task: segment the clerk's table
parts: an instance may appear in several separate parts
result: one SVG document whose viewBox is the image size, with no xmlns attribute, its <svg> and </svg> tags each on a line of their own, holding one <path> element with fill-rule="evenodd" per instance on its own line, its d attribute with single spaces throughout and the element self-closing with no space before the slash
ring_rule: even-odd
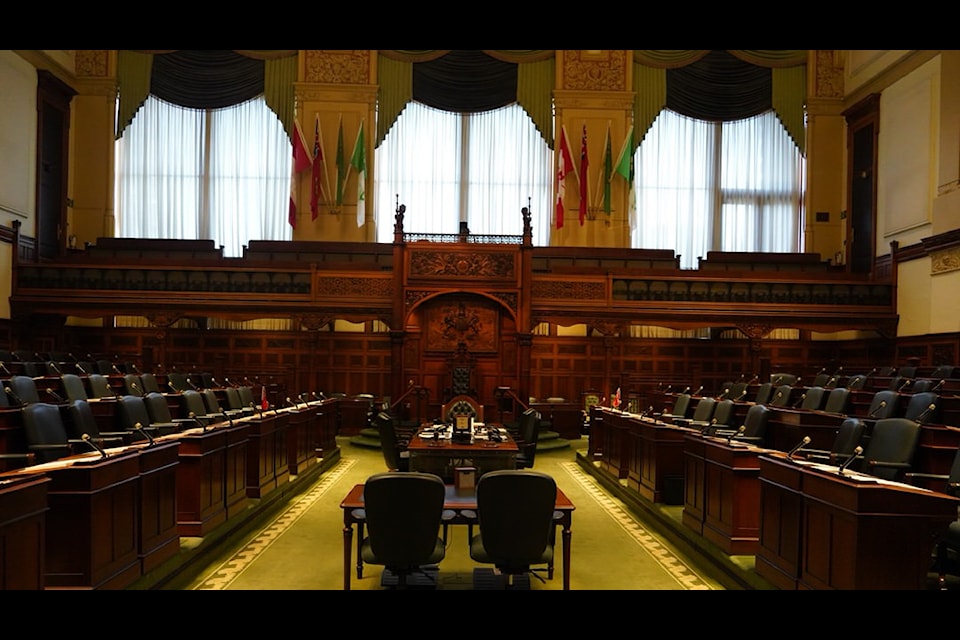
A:
<svg viewBox="0 0 960 640">
<path fill-rule="evenodd" d="M 344 521 L 344 590 L 350 590 L 354 525 L 358 525 L 357 554 L 356 570 L 358 578 L 362 577 L 363 564 L 359 549 L 363 536 L 363 484 L 356 484 L 341 502 Z M 562 555 L 562 577 L 564 590 L 569 590 L 570 580 L 570 549 L 572 513 L 576 508 L 558 486 L 555 507 L 555 523 L 561 527 Z M 448 524 L 460 524 L 477 525 L 477 519 L 464 514 L 469 512 L 476 513 L 477 507 L 475 491 L 458 490 L 454 485 L 445 485 L 444 509 L 453 512 L 453 518 L 444 522 Z"/>
<path fill-rule="evenodd" d="M 456 467 L 473 467 L 477 469 L 477 478 L 489 471 L 516 468 L 516 458 L 519 450 L 517 444 L 505 429 L 492 425 L 488 426 L 475 423 L 473 427 L 473 436 L 469 440 L 459 441 L 451 435 L 451 429 L 442 426 L 421 428 L 410 441 L 407 447 L 410 456 L 409 467 L 411 471 L 434 473 L 448 482 L 452 481 Z"/>
</svg>

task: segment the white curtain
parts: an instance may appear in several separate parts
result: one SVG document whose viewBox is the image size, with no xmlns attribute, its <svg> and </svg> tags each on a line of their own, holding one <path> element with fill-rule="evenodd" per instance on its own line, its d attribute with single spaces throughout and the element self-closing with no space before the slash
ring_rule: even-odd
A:
<svg viewBox="0 0 960 640">
<path fill-rule="evenodd" d="M 290 142 L 278 118 L 266 105 L 262 97 L 231 107 L 214 110 L 201 110 L 179 107 L 150 96 L 116 145 L 116 236 L 121 237 L 183 239 L 213 239 L 227 257 L 241 257 L 244 245 L 251 239 L 290 240 L 293 233 L 288 223 L 292 154 Z"/>
<path fill-rule="evenodd" d="M 671 249 L 681 256 L 681 267 L 696 269 L 699 257 L 706 257 L 707 251 L 740 251 L 793 252 L 802 250 L 803 157 L 773 112 L 731 123 L 716 123 L 694 120 L 664 109 L 638 149 L 635 159 L 636 208 L 631 222 L 633 247 Z"/>
<path fill-rule="evenodd" d="M 466 221 L 472 234 L 521 235 L 523 230 L 522 207 L 529 207 L 532 214 L 533 244 L 540 246 L 549 245 L 552 181 L 552 153 L 528 116 L 518 104 L 479 114 L 459 114 L 437 110 L 416 102 L 410 102 L 376 152 L 374 183 L 378 242 L 392 242 L 397 204 L 405 204 L 404 232 L 457 234 L 460 221 Z"/>
</svg>

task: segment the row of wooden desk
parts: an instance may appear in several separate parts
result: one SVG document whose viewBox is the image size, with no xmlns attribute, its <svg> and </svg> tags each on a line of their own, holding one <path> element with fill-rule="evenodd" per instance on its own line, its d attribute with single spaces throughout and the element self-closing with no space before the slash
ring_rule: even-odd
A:
<svg viewBox="0 0 960 640">
<path fill-rule="evenodd" d="M 940 492 L 848 473 L 841 476 L 836 470 L 790 460 L 784 452 L 703 435 L 697 430 L 597 407 L 591 421 L 591 440 L 588 451 L 596 465 L 648 501 L 683 505 L 682 524 L 730 555 L 756 555 L 756 572 L 781 589 L 923 589 L 935 540 L 958 515 L 958 500 Z M 680 496 L 671 484 L 681 482 Z"/>
<path fill-rule="evenodd" d="M 94 452 L 0 474 L 0 586 L 6 589 L 123 589 L 178 554 L 181 537 L 202 537 L 247 510 L 254 498 L 263 505 L 281 497 L 292 476 L 302 475 L 319 464 L 321 456 L 333 457 L 335 451 L 336 400 L 302 404 L 156 438 L 153 443 L 107 449 L 106 458 Z"/>
</svg>

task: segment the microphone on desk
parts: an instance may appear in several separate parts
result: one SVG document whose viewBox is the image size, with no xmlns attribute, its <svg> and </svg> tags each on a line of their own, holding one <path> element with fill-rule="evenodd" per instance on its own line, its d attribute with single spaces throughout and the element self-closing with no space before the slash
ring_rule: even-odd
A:
<svg viewBox="0 0 960 640">
<path fill-rule="evenodd" d="M 698 389 L 691 395 L 695 396 L 699 396 L 699 395 L 703 390 L 703 385 L 700 385 Z"/>
<path fill-rule="evenodd" d="M 745 387 L 736 398 L 733 398 L 734 402 L 737 402 L 741 400 L 745 397 L 747 393 L 747 389 Z"/>
<path fill-rule="evenodd" d="M 99 444 L 95 443 L 87 433 L 83 433 L 80 438 L 95 450 L 100 453 L 102 458 L 107 458 L 107 453 Z"/>
<path fill-rule="evenodd" d="M 759 377 L 757 374 L 754 374 L 751 379 L 747 382 L 747 385 L 753 384 L 753 383 L 758 381 Z"/>
<path fill-rule="evenodd" d="M 112 369 L 114 373 L 123 375 L 122 374 L 123 372 L 113 363 L 111 363 L 111 369 Z"/>
<path fill-rule="evenodd" d="M 779 375 L 771 382 L 775 385 L 779 385 L 783 379 L 782 375 Z"/>
<path fill-rule="evenodd" d="M 179 391 L 172 381 L 167 381 L 167 384 L 170 389 L 175 393 L 180 393 L 180 389 Z"/>
<path fill-rule="evenodd" d="M 875 409 L 868 414 L 868 417 L 873 418 L 879 413 L 879 411 L 883 409 L 887 404 L 885 400 L 882 400 L 879 404 Z"/>
<path fill-rule="evenodd" d="M 295 407 L 297 406 L 291 399 L 289 396 L 285 398 L 285 402 L 290 406 Z"/>
<path fill-rule="evenodd" d="M 253 402 L 249 403 L 250 408 L 255 409 L 255 410 L 258 414 L 259 418 L 262 419 L 263 417 L 263 410 L 261 405 L 257 405 Z"/>
<path fill-rule="evenodd" d="M 936 409 L 936 403 L 930 403 L 924 411 L 915 418 L 915 422 L 919 424 L 923 424 L 924 420 Z"/>
<path fill-rule="evenodd" d="M 837 381 L 837 377 L 836 376 L 832 376 L 827 382 L 825 385 L 826 388 L 831 388 L 835 385 Z"/>
<path fill-rule="evenodd" d="M 201 389 L 195 385 L 189 377 L 186 378 L 186 383 L 195 390 L 199 391 Z"/>
<path fill-rule="evenodd" d="M 668 384 L 666 388 L 663 392 L 664 394 L 669 393 L 672 387 L 672 384 Z"/>
<path fill-rule="evenodd" d="M 74 365 L 79 372 L 84 375 L 90 375 L 78 360 Z"/>
<path fill-rule="evenodd" d="M 195 412 L 191 411 L 188 413 L 188 417 L 192 420 L 201 428 L 202 432 L 206 432 L 206 422 L 200 420 L 197 416 Z"/>
<path fill-rule="evenodd" d="M 729 394 L 730 390 L 729 388 L 724 388 L 722 392 L 718 395 L 717 399 L 720 400 L 727 398 Z"/>
<path fill-rule="evenodd" d="M 47 387 L 45 390 L 47 394 L 53 397 L 54 400 L 59 403 L 65 402 L 64 398 L 58 394 L 51 388 Z"/>
<path fill-rule="evenodd" d="M 309 406 L 309 402 L 308 395 L 306 392 L 301 392 L 303 393 L 298 394 L 298 400 L 302 401 L 307 408 Z"/>
<path fill-rule="evenodd" d="M 904 383 L 897 389 L 897 393 L 901 393 L 904 392 L 907 387 L 911 384 L 912 384 L 912 382 L 909 378 L 904 381 Z"/>
<path fill-rule="evenodd" d="M 60 368 L 57 363 L 57 362 L 51 360 L 49 363 L 50 366 L 57 374 L 58 375 L 62 376 L 63 374 L 62 370 Z"/>
<path fill-rule="evenodd" d="M 15 392 L 7 385 L 4 389 L 8 396 L 14 400 L 17 404 L 21 406 L 25 406 L 26 404 L 19 395 Z"/>
<path fill-rule="evenodd" d="M 326 397 L 321 390 L 319 393 L 319 396 L 317 392 L 312 392 L 313 397 L 317 400 L 321 400 L 326 399 Z"/>
<path fill-rule="evenodd" d="M 735 437 L 743 434 L 746 430 L 745 425 L 741 425 L 736 432 L 730 434 L 727 439 L 727 444 L 729 445 Z"/>
<path fill-rule="evenodd" d="M 229 424 L 232 428 L 233 425 L 234 427 L 232 418 L 226 411 L 222 411 L 221 414 Z"/>
<path fill-rule="evenodd" d="M 814 377 L 821 374 L 826 373 L 826 367 L 822 367 L 815 375 Z"/>
<path fill-rule="evenodd" d="M 132 370 L 132 373 L 139 375 L 141 374 L 141 372 L 135 363 L 130 363 L 129 367 L 130 366 Z"/>
<path fill-rule="evenodd" d="M 806 398 L 806 394 L 804 393 L 803 393 L 794 404 L 792 408 L 798 408 L 802 405 Z"/>
<path fill-rule="evenodd" d="M 842 476 L 846 469 L 857 457 L 863 453 L 863 449 L 861 446 L 857 446 L 854 450 L 852 454 L 842 463 L 838 469 L 838 474 Z"/>
<path fill-rule="evenodd" d="M 148 446 L 154 446 L 155 442 L 151 434 L 143 427 L 142 423 L 138 422 L 132 427 L 146 438 L 148 442 Z"/>
<path fill-rule="evenodd" d="M 877 368 L 875 367 L 873 367 L 866 375 L 865 377 L 868 377 L 872 375 L 877 372 Z"/>
<path fill-rule="evenodd" d="M 797 453 L 800 449 L 807 445 L 811 442 L 811 438 L 808 436 L 804 436 L 804 438 L 796 445 L 787 452 L 787 458 L 792 459 L 793 455 Z"/>
<path fill-rule="evenodd" d="M 717 423 L 717 418 L 712 418 L 709 422 L 700 429 L 700 434 L 706 434 L 707 431 L 715 427 Z"/>
<path fill-rule="evenodd" d="M 6 374 L 11 376 L 13 375 L 7 367 L 3 361 L 0 361 L 0 369 L 2 369 Z"/>
<path fill-rule="evenodd" d="M 945 379 L 942 378 L 937 384 L 932 387 L 931 387 L 930 391 L 937 392 L 943 387 L 945 383 Z"/>
</svg>

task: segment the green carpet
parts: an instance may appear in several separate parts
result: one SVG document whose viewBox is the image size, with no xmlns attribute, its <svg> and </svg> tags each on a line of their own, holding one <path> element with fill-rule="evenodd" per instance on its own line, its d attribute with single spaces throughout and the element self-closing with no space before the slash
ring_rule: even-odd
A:
<svg viewBox="0 0 960 640">
<path fill-rule="evenodd" d="M 341 590 L 343 585 L 343 520 L 339 504 L 350 488 L 370 475 L 384 470 L 383 455 L 377 450 L 350 445 L 348 438 L 340 439 L 341 460 L 285 506 L 265 527 L 238 536 L 220 550 L 219 556 L 167 585 L 165 589 L 192 590 Z M 571 556 L 571 590 L 723 590 L 723 582 L 707 574 L 711 569 L 698 566 L 656 533 L 577 464 L 575 455 L 587 445 L 586 438 L 572 442 L 571 448 L 538 454 L 534 469 L 551 474 L 576 507 L 572 523 Z M 475 569 L 481 566 L 469 559 L 466 527 L 454 526 L 449 530 L 447 554 L 436 574 L 438 590 L 473 590 Z M 366 566 L 363 577 L 350 576 L 353 590 L 382 590 L 380 566 Z M 554 579 L 542 581 L 535 577 L 529 580 L 530 590 L 562 590 L 561 558 L 558 544 Z"/>
</svg>

